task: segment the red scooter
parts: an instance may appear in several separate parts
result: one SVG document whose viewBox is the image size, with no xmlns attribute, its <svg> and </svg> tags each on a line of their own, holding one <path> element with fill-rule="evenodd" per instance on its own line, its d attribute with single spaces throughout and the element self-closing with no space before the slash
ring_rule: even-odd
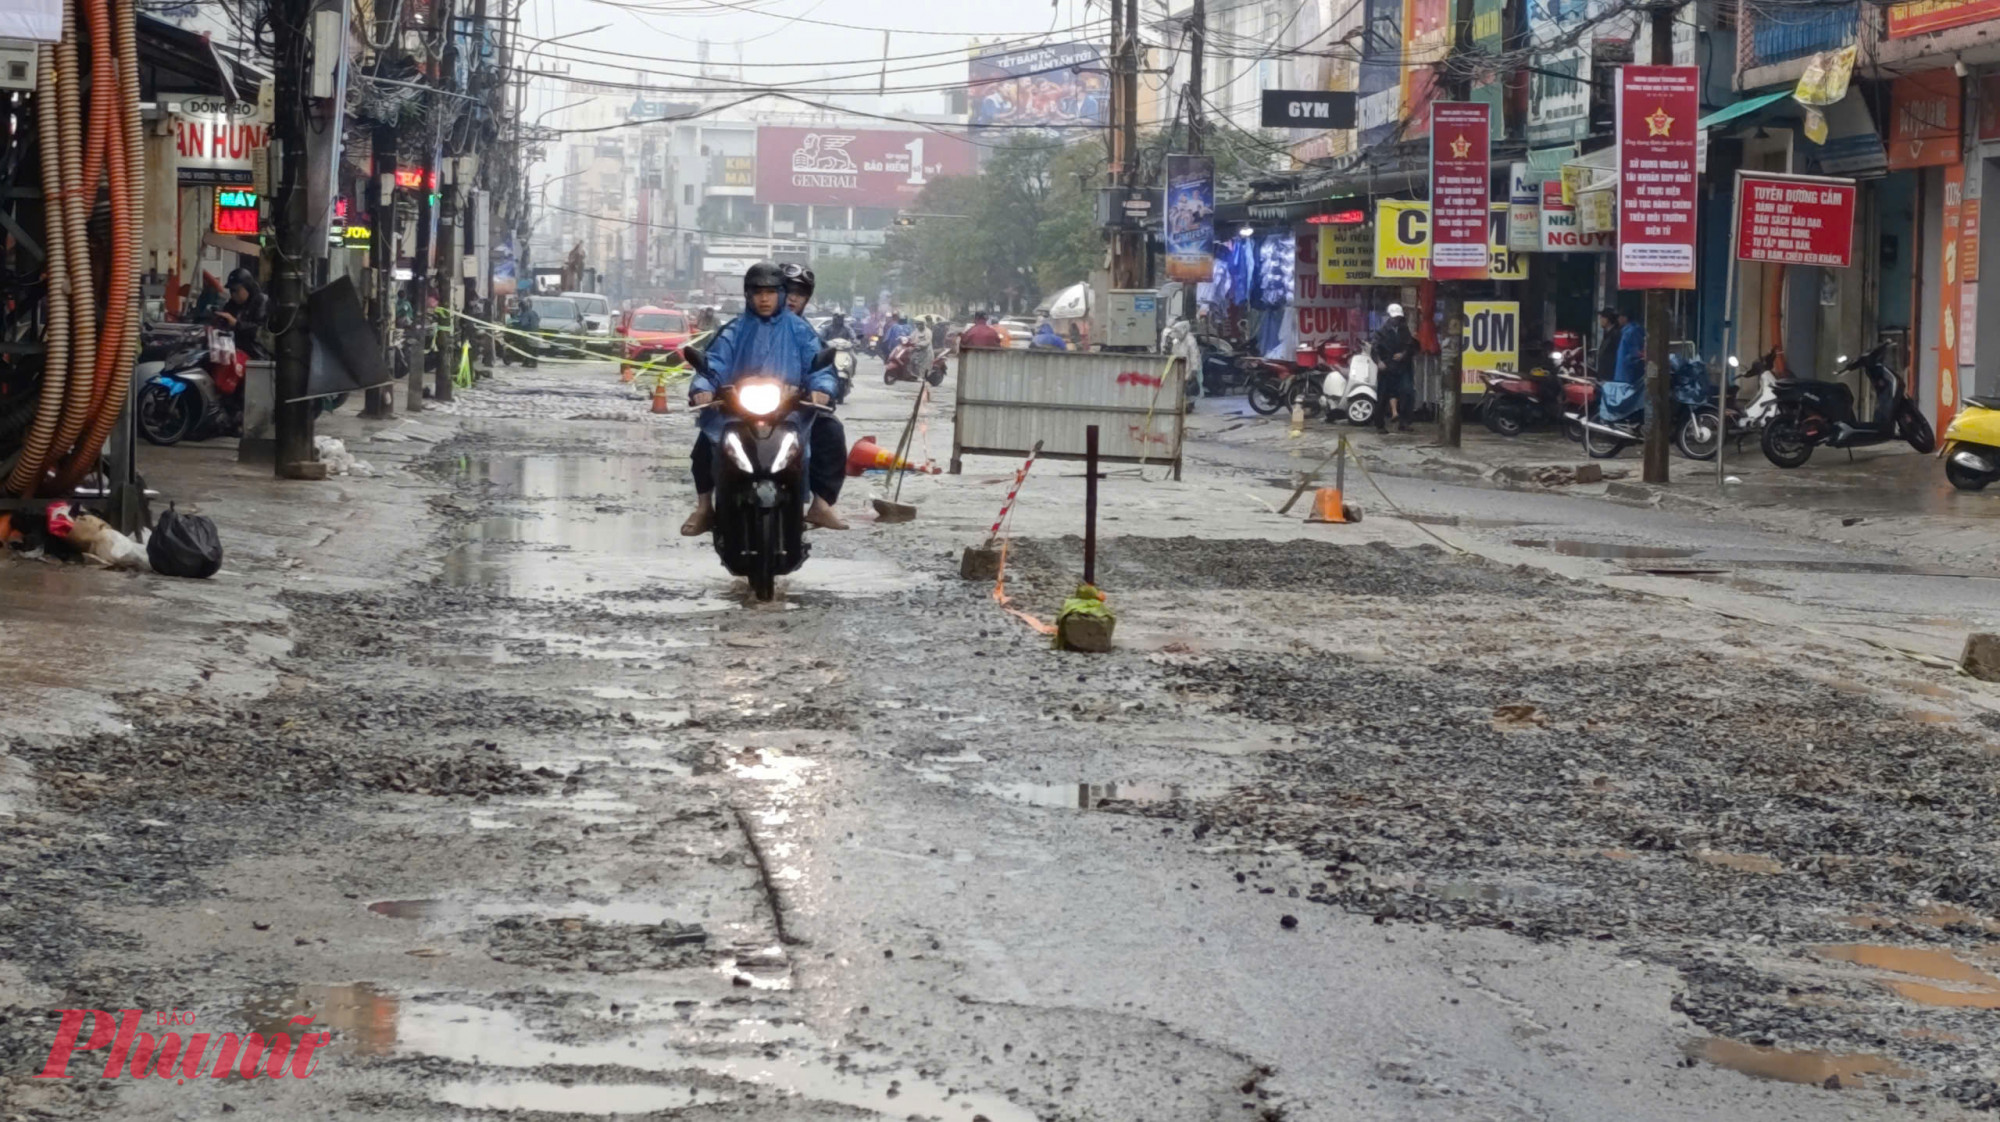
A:
<svg viewBox="0 0 2000 1122">
<path fill-rule="evenodd" d="M 1524 374 L 1490 373 L 1483 375 L 1488 387 L 1481 409 L 1482 420 L 1493 433 L 1510 438 L 1544 424 L 1561 424 L 1573 440 L 1582 440 L 1582 426 L 1568 423 L 1567 414 L 1587 411 L 1597 387 L 1584 365 L 1581 339 L 1573 332 L 1556 332 L 1553 342 L 1549 367 L 1534 367 Z"/>
<path fill-rule="evenodd" d="M 895 384 L 899 382 L 914 382 L 919 380 L 913 369 L 916 353 L 915 345 L 906 339 L 894 349 L 885 363 L 884 376 L 885 384 Z M 941 385 L 947 374 L 947 351 L 941 348 L 935 351 L 928 371 L 924 378 L 933 387 Z"/>
</svg>

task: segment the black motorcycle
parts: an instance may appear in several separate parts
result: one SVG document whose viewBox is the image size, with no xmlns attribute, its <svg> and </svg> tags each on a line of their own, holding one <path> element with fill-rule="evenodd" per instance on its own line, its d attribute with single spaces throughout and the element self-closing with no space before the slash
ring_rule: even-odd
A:
<svg viewBox="0 0 2000 1122">
<path fill-rule="evenodd" d="M 1867 422 L 1857 421 L 1852 390 L 1842 382 L 1788 379 L 1775 382 L 1776 406 L 1761 435 L 1761 448 L 1769 461 L 1782 469 L 1804 466 L 1817 446 L 1850 449 L 1904 440 L 1922 455 L 1935 450 L 1936 431 L 1908 394 L 1904 380 L 1883 361 L 1891 342 L 1886 341 L 1852 361 L 1842 357 L 1841 374 L 1862 370 L 1877 393 L 1876 418 Z"/>
<path fill-rule="evenodd" d="M 804 511 L 811 498 L 804 469 L 810 431 L 797 415 L 833 412 L 806 399 L 802 389 L 771 378 L 747 378 L 732 383 L 702 409 L 722 409 L 729 415 L 720 438 L 715 442 L 714 547 L 729 573 L 746 578 L 756 599 L 767 602 L 775 596 L 775 578 L 798 570 L 807 558 Z M 690 346 L 683 352 L 690 366 L 705 375 L 710 373 L 703 350 Z M 834 363 L 833 351 L 822 351 L 816 367 Z"/>
</svg>

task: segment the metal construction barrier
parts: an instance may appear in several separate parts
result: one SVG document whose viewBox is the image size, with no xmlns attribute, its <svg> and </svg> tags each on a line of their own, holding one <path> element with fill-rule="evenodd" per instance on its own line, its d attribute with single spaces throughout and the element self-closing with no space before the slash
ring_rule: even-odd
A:
<svg viewBox="0 0 2000 1122">
<path fill-rule="evenodd" d="M 1024 456 L 1039 443 L 1043 458 L 1084 459 L 1086 427 L 1099 426 L 1101 461 L 1169 464 L 1176 480 L 1180 479 L 1185 410 L 1185 360 L 1160 354 L 973 349 L 960 356 L 950 471 L 960 473 L 964 455 Z"/>
</svg>

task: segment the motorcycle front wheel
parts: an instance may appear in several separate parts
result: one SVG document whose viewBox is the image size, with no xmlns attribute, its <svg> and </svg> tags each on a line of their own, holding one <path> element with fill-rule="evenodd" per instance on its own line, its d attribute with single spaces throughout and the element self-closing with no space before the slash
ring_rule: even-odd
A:
<svg viewBox="0 0 2000 1122">
<path fill-rule="evenodd" d="M 1936 435 L 1932 426 L 1913 405 L 1906 405 L 1899 413 L 1897 420 L 1898 433 L 1919 454 L 1928 455 L 1934 452 L 1936 447 Z"/>
<path fill-rule="evenodd" d="M 1377 404 L 1373 399 L 1365 397 L 1354 397 L 1347 400 L 1346 417 L 1349 423 L 1357 427 L 1369 426 L 1374 420 Z"/>
<path fill-rule="evenodd" d="M 1268 379 L 1261 379 L 1251 384 L 1247 393 L 1247 400 L 1252 410 L 1261 415 L 1273 415 L 1287 406 L 1286 396 L 1275 382 Z"/>
<path fill-rule="evenodd" d="M 1962 466 L 1947 458 L 1945 465 L 1945 476 L 1953 487 L 1959 490 L 1973 492 L 1982 490 L 1996 480 L 1994 475 L 1978 472 Z"/>
<path fill-rule="evenodd" d="M 141 435 L 150 443 L 160 446 L 170 446 L 189 438 L 199 418 L 191 400 L 195 395 L 191 389 L 177 395 L 158 382 L 151 382 L 141 390 L 137 404 L 137 417 Z"/>
<path fill-rule="evenodd" d="M 1799 421 L 1792 417 L 1774 417 L 1768 423 L 1761 434 L 1760 445 L 1767 459 L 1777 467 L 1788 469 L 1802 467 L 1810 458 L 1814 448 L 1805 438 Z"/>
<path fill-rule="evenodd" d="M 1713 459 L 1722 435 L 1720 420 L 1714 410 L 1691 410 L 1676 432 L 1676 445 L 1684 457 L 1693 460 L 1704 461 Z"/>
<path fill-rule="evenodd" d="M 775 508 L 758 511 L 751 516 L 758 529 L 758 547 L 747 578 L 753 595 L 760 601 L 769 602 L 774 598 L 778 561 L 778 553 L 782 539 L 782 534 L 779 511 Z"/>
</svg>

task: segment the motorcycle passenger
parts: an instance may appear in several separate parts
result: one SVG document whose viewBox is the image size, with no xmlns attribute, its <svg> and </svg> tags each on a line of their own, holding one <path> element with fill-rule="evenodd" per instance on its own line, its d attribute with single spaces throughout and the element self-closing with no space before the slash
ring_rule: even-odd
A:
<svg viewBox="0 0 2000 1122">
<path fill-rule="evenodd" d="M 827 405 L 838 384 L 830 368 L 812 369 L 821 344 L 809 325 L 786 307 L 785 278 L 778 264 L 762 261 L 747 269 L 744 279 L 745 312 L 720 329 L 706 350 L 708 373 L 695 375 L 690 388 L 691 405 L 704 406 L 740 376 L 768 375 L 809 391 L 810 401 Z M 714 522 L 715 454 L 726 419 L 718 409 L 701 412 L 701 431 L 690 456 L 697 497 L 696 509 L 680 530 L 687 537 L 709 532 Z M 816 493 L 806 520 L 815 525 L 836 529 L 830 505 Z M 813 471 L 811 448 L 808 444 L 808 472 Z"/>
<path fill-rule="evenodd" d="M 1402 306 L 1392 302 L 1386 309 L 1387 317 L 1375 334 L 1371 344 L 1372 356 L 1377 365 L 1378 392 L 1383 402 L 1394 408 L 1399 433 L 1411 431 L 1411 418 L 1414 411 L 1414 357 L 1418 345 L 1408 326 Z M 1378 409 L 1375 418 L 1377 432 L 1387 432 L 1387 413 Z"/>
<path fill-rule="evenodd" d="M 988 313 L 984 311 L 975 312 L 973 324 L 960 335 L 957 346 L 961 354 L 965 349 L 998 349 L 1003 347 L 1004 343 L 1000 334 L 990 323 Z"/>
<path fill-rule="evenodd" d="M 238 350 L 252 358 L 268 357 L 257 336 L 268 316 L 267 301 L 255 276 L 247 269 L 239 268 L 230 274 L 227 283 L 229 299 L 214 315 L 218 324 L 232 330 Z"/>
<path fill-rule="evenodd" d="M 823 340 L 829 343 L 838 340 L 856 341 L 855 334 L 848 324 L 844 313 L 835 312 L 822 333 Z"/>
<path fill-rule="evenodd" d="M 1058 334 L 1050 321 L 1045 319 L 1039 323 L 1031 341 L 1031 349 L 1066 351 L 1068 347 L 1066 341 Z"/>
<path fill-rule="evenodd" d="M 844 530 L 850 526 L 835 510 L 844 482 L 847 450 L 844 427 L 837 417 L 830 413 L 817 415 L 810 434 L 809 483 L 814 495 L 814 513 L 808 513 L 808 521 L 827 529 Z M 816 278 L 810 266 L 788 264 L 782 269 L 786 280 L 787 306 L 794 315 L 802 316 L 815 291 Z M 836 312 L 835 322 L 842 318 Z"/>
</svg>

